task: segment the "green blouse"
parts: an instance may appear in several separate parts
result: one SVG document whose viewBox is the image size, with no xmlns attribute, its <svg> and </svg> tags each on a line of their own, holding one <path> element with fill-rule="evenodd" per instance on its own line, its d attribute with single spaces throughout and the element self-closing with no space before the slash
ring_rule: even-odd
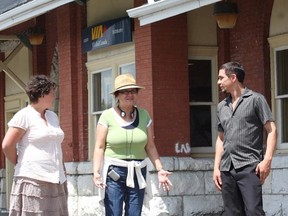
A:
<svg viewBox="0 0 288 216">
<path fill-rule="evenodd" d="M 121 117 L 117 114 L 113 107 L 104 111 L 100 117 L 98 124 L 103 125 L 108 128 L 108 132 L 106 140 L 105 156 L 120 159 L 145 159 L 146 155 L 145 147 L 148 141 L 147 134 L 147 127 L 149 127 L 151 122 L 151 118 L 146 110 L 137 108 L 137 115 L 135 121 L 130 124 L 131 125 L 121 126 L 120 123 Z"/>
</svg>

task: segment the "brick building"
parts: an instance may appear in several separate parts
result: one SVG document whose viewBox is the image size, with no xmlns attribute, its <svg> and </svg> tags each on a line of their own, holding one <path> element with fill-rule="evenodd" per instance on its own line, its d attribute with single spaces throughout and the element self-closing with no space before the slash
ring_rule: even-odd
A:
<svg viewBox="0 0 288 216">
<path fill-rule="evenodd" d="M 288 175 L 287 161 L 288 139 L 288 119 L 287 115 L 288 103 L 288 67 L 287 63 L 288 37 L 288 3 L 284 0 L 268 0 L 264 3 L 260 0 L 230 0 L 238 6 L 238 15 L 236 25 L 230 29 L 222 29 L 217 26 L 213 10 L 216 0 L 164 0 L 158 1 L 132 0 L 123 1 L 117 0 L 98 1 L 94 0 L 70 0 L 44 1 L 28 0 L 16 1 L 13 8 L 10 0 L 0 6 L 0 65 L 2 72 L 0 72 L 0 139 L 4 138 L 7 122 L 18 110 L 27 105 L 28 100 L 24 93 L 23 88 L 31 75 L 42 73 L 52 76 L 59 84 L 59 93 L 58 104 L 55 108 L 59 115 L 61 126 L 65 133 L 63 148 L 65 163 L 68 173 L 69 199 L 69 211 L 71 215 L 101 215 L 101 208 L 97 204 L 97 191 L 92 182 L 92 155 L 95 138 L 95 127 L 101 112 L 115 103 L 112 97 L 105 93 L 110 92 L 113 78 L 122 73 L 134 73 L 138 84 L 144 86 L 145 90 L 140 92 L 139 106 L 147 109 L 152 117 L 156 144 L 166 168 L 174 172 L 171 178 L 174 183 L 174 189 L 168 194 L 158 191 L 155 173 L 150 169 L 153 198 L 149 208 L 144 208 L 143 215 L 180 215 L 221 215 L 223 210 L 220 192 L 216 191 L 212 179 L 215 140 L 217 135 L 215 128 L 216 109 L 217 103 L 225 96 L 218 93 L 217 80 L 218 67 L 229 60 L 237 61 L 244 65 L 246 73 L 245 83 L 248 87 L 265 95 L 277 122 L 279 137 L 272 171 L 264 186 L 264 202 L 267 215 L 287 215 L 288 184 L 284 180 Z M 84 50 L 83 32 L 89 32 L 130 16 L 130 28 L 131 40 L 105 46 L 97 46 L 97 34 L 91 42 L 91 47 Z M 9 192 L 13 175 L 13 168 L 0 153 L 1 181 L 0 208 L 4 210 L 9 206 Z M 44 35 L 43 44 L 33 46 L 29 41 L 30 29 L 35 26 L 41 28 Z"/>
</svg>

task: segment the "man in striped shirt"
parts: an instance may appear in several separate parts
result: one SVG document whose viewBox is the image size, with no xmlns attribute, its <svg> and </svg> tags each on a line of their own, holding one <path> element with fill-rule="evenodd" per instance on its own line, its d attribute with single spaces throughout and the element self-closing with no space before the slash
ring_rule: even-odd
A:
<svg viewBox="0 0 288 216">
<path fill-rule="evenodd" d="M 276 146 L 277 138 L 276 126 L 272 117 L 271 111 L 263 95 L 255 92 L 244 86 L 243 82 L 245 77 L 245 73 L 243 68 L 238 62 L 229 62 L 220 66 L 218 77 L 218 84 L 222 92 L 228 93 L 230 95 L 218 104 L 217 120 L 218 136 L 216 141 L 215 158 L 213 180 L 217 188 L 221 191 L 224 204 L 224 213 L 228 216 L 259 216 L 265 215 L 263 208 L 262 193 L 262 185 L 269 174 L 273 155 Z"/>
</svg>

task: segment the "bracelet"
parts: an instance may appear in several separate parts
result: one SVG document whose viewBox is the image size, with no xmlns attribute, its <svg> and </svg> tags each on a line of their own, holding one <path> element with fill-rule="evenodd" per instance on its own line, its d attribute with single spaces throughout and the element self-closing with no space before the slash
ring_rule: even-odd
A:
<svg viewBox="0 0 288 216">
<path fill-rule="evenodd" d="M 160 168 L 162 169 L 157 170 L 157 172 L 161 172 L 159 171 L 164 170 L 164 168 Z"/>
</svg>

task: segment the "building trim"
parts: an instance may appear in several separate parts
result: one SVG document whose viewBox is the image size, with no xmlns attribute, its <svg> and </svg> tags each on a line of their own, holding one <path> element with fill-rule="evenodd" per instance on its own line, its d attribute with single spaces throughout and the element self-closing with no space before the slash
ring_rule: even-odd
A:
<svg viewBox="0 0 288 216">
<path fill-rule="evenodd" d="M 0 15 L 0 31 L 11 27 L 26 21 L 40 15 L 45 13 L 58 7 L 63 5 L 75 1 L 73 0 L 56 0 L 58 1 L 52 0 L 38 0 L 36 1 L 32 1 L 17 7 L 4 13 Z"/>
<path fill-rule="evenodd" d="M 161 0 L 156 2 L 152 1 L 148 1 L 148 4 L 142 5 L 142 6 L 127 10 L 129 17 L 134 18 L 138 18 L 140 22 L 140 26 L 141 26 L 162 20 L 180 14 L 214 3 L 219 1 L 221 0 Z"/>
</svg>

